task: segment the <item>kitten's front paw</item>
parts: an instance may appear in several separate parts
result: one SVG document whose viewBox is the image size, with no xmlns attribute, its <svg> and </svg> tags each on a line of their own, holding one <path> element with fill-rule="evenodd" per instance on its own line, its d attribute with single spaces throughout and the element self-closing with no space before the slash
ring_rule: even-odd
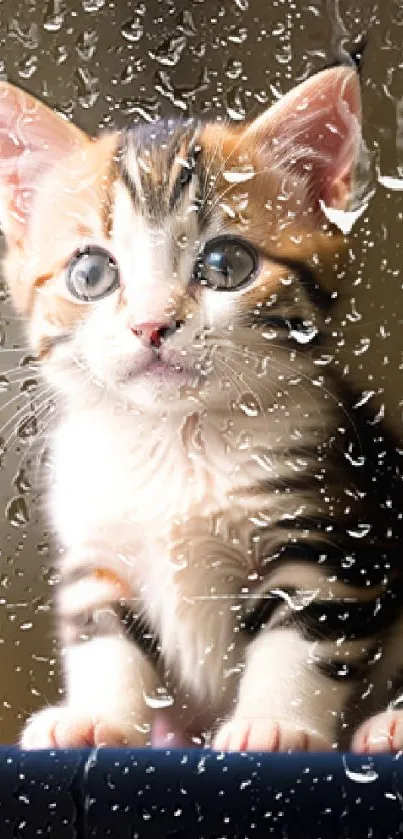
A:
<svg viewBox="0 0 403 839">
<path fill-rule="evenodd" d="M 62 705 L 43 709 L 32 717 L 27 723 L 20 740 L 20 747 L 27 750 L 38 749 L 71 748 L 78 748 L 108 746 L 112 747 L 145 745 L 144 736 L 133 726 L 127 726 L 125 730 L 100 716 L 92 716 Z"/>
<path fill-rule="evenodd" d="M 391 710 L 383 712 L 371 717 L 362 724 L 355 734 L 352 740 L 351 747 L 352 751 L 359 753 L 366 753 L 383 752 L 392 753 L 397 752 L 403 749 L 403 710 Z"/>
<path fill-rule="evenodd" d="M 269 718 L 262 718 L 252 719 L 239 716 L 235 716 L 220 727 L 213 741 L 213 749 L 223 751 L 264 751 L 277 752 L 300 751 L 329 751 L 331 747 L 330 743 L 321 735 L 293 722 L 282 720 L 277 721 Z"/>
</svg>

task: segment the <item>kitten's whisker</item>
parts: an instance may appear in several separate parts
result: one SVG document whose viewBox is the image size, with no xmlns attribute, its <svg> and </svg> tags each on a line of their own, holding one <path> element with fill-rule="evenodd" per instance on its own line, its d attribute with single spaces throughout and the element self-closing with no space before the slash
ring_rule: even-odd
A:
<svg viewBox="0 0 403 839">
<path fill-rule="evenodd" d="M 233 372 L 227 363 L 227 362 L 222 359 L 215 357 L 214 359 L 214 363 L 218 370 L 224 371 L 225 376 L 229 378 L 231 383 L 234 387 L 235 390 L 238 395 L 241 395 L 241 389 L 238 381 L 235 376 Z"/>
<path fill-rule="evenodd" d="M 219 156 L 219 152 L 221 147 L 220 138 L 221 136 L 219 132 L 217 132 L 217 137 L 215 147 L 213 152 L 210 157 L 209 165 L 205 172 L 203 190 L 205 202 L 207 203 L 211 194 L 214 189 L 215 182 L 212 180 L 210 181 L 215 162 Z M 228 124 L 229 120 L 225 119 L 222 124 L 224 125 Z M 220 165 L 217 170 L 220 171 Z"/>
<path fill-rule="evenodd" d="M 0 413 L 3 411 L 12 404 L 19 399 L 27 398 L 28 395 L 20 392 L 19 393 L 15 395 L 2 405 L 0 409 Z M 0 434 L 1 434 L 5 426 L 2 426 L 4 427 L 0 429 Z"/>
<path fill-rule="evenodd" d="M 267 386 L 268 385 L 267 380 L 263 379 L 257 372 L 249 367 L 247 367 L 246 371 L 246 375 L 254 375 L 258 379 L 264 390 L 267 390 L 272 398 L 274 395 L 274 391 L 269 390 Z M 225 357 L 226 363 L 228 367 L 228 362 L 232 357 L 227 353 Z M 238 373 L 234 370 L 232 370 L 235 379 L 237 379 Z M 233 355 L 237 356 L 237 352 L 234 352 Z M 233 359 L 237 364 L 237 358 Z M 238 362 L 238 369 L 239 367 L 239 360 Z M 245 370 L 244 366 L 242 369 Z M 219 348 L 216 349 L 219 351 Z"/>
<path fill-rule="evenodd" d="M 287 511 L 289 503 L 289 499 L 279 494 L 276 498 L 276 513 L 280 516 Z M 279 467 L 282 461 L 284 463 L 287 454 L 287 449 L 283 447 L 281 458 L 279 458 Z M 218 363 L 221 369 L 228 368 L 228 364 L 224 363 L 223 364 L 220 359 Z M 236 384 L 238 375 L 235 371 L 232 376 L 235 385 Z M 253 396 L 253 391 L 249 389 Z M 229 368 L 231 373 L 232 373 L 231 368 Z M 330 539 L 329 542 L 330 545 Z"/>
<path fill-rule="evenodd" d="M 31 369 L 28 365 L 23 367 L 20 365 L 16 366 L 8 369 L 9 370 L 0 371 L 0 377 L 6 377 L 20 373 L 24 373 L 25 376 L 28 370 L 29 372 L 32 368 L 32 372 L 38 368 L 32 367 Z M 12 384 L 12 382 L 9 383 Z"/>
<path fill-rule="evenodd" d="M 237 371 L 232 368 L 228 362 L 228 355 L 225 361 L 222 359 L 215 359 L 219 366 L 226 374 L 232 383 L 239 398 L 246 389 L 251 394 L 258 404 L 264 418 L 269 428 L 269 421 L 268 413 L 264 408 L 260 399 L 251 387 L 245 384 L 243 389 L 239 384 L 239 380 L 243 381 L 242 376 Z M 267 386 L 267 385 L 262 388 L 269 392 L 270 396 L 274 396 Z"/>
<path fill-rule="evenodd" d="M 20 470 L 26 462 L 31 451 L 33 447 L 41 442 L 44 436 L 44 433 L 54 418 L 54 415 L 52 414 L 47 421 L 36 435 L 35 434 L 25 450 L 23 455 L 20 460 L 18 466 L 18 470 Z M 35 416 L 36 420 L 40 420 L 46 412 L 48 408 L 47 404 L 42 410 L 38 412 Z M 14 448 L 18 441 L 14 440 L 12 445 L 9 450 L 10 452 Z M 37 476 L 37 472 L 35 475 L 35 483 Z"/>
<path fill-rule="evenodd" d="M 252 376 L 258 379 L 260 388 L 270 393 L 270 397 L 275 399 L 275 394 L 265 386 L 267 381 L 254 370 L 249 367 L 247 369 L 247 375 L 249 379 Z M 316 401 L 313 395 L 305 388 L 300 383 L 299 388 L 307 396 L 309 401 L 313 401 L 316 407 Z M 290 391 L 287 390 L 287 396 L 293 406 L 299 409 L 299 404 Z M 323 413 L 321 409 L 318 413 L 321 420 L 321 428 L 325 430 L 325 421 L 322 415 Z M 272 385 L 275 387 L 283 386 L 284 383 L 274 380 Z M 237 348 L 234 348 L 233 355 L 235 356 L 239 355 L 239 351 L 237 354 Z M 250 387 L 250 392 L 255 396 L 252 389 Z"/>
<path fill-rule="evenodd" d="M 21 353 L 27 353 L 32 354 L 32 349 L 29 347 L 1 347 L 0 350 L 0 354 L 8 353 L 12 353 L 16 352 Z"/>
<path fill-rule="evenodd" d="M 299 383 L 295 387 L 299 389 L 304 394 L 307 396 L 308 404 L 313 401 L 314 407 L 319 409 L 317 412 L 320 423 L 320 428 L 325 432 L 326 424 L 323 414 L 323 404 L 317 404 L 317 400 L 315 394 L 302 385 L 304 384 Z M 287 396 L 293 406 L 300 410 L 299 404 L 296 398 L 292 394 L 291 390 L 287 389 Z M 280 387 L 284 389 L 284 385 L 288 385 L 277 378 L 272 380 L 275 387 Z M 260 383 L 265 380 L 254 371 L 250 371 L 252 375 L 258 378 Z"/>
<path fill-rule="evenodd" d="M 238 373 L 238 378 L 243 384 L 246 390 L 251 393 L 251 394 L 256 401 L 260 409 L 262 415 L 269 425 L 270 419 L 268 415 L 268 411 L 264 407 L 260 398 L 256 392 L 246 383 L 242 373 Z M 227 355 L 225 363 L 227 369 L 232 370 L 229 363 L 228 357 Z M 233 370 L 234 379 L 237 377 L 236 371 Z M 223 363 L 222 359 L 220 363 Z"/>
<path fill-rule="evenodd" d="M 26 326 L 26 317 L 18 312 L 15 308 L 12 301 L 10 295 L 2 301 L 4 307 L 1 313 L 1 321 L 11 320 L 15 320 L 23 322 Z"/>
<path fill-rule="evenodd" d="M 353 430 L 357 440 L 361 446 L 361 441 L 356 424 L 353 419 L 348 413 L 344 405 L 341 405 L 338 399 L 329 389 L 322 385 L 320 389 L 337 407 L 341 409 Z M 287 371 L 304 379 L 312 385 L 312 377 L 304 373 L 299 369 L 295 369 L 278 357 L 274 356 L 270 360 L 270 364 L 278 364 L 282 369 Z M 256 357 L 262 359 L 265 355 L 262 353 L 258 354 L 255 350 L 248 348 L 248 352 L 256 353 Z M 238 347 L 234 346 L 231 350 L 235 353 L 241 354 L 244 352 Z"/>
<path fill-rule="evenodd" d="M 22 420 L 26 418 L 30 415 L 34 415 L 33 412 L 32 401 L 30 401 L 28 405 L 26 405 L 22 413 L 17 416 L 17 412 L 14 413 L 6 423 L 5 422 L 0 431 L 0 436 L 2 435 L 5 429 L 11 422 L 16 421 L 15 427 L 5 442 L 4 448 L 7 449 L 9 442 L 17 432 Z M 20 393 L 7 403 L 7 406 L 18 399 L 23 398 L 23 394 Z M 46 389 L 45 387 L 35 396 L 43 396 L 50 388 Z M 18 420 L 18 426 L 17 423 L 17 418 Z"/>
<path fill-rule="evenodd" d="M 45 413 L 49 409 L 51 401 L 52 403 L 53 401 L 54 409 L 46 422 L 42 426 L 39 432 L 30 443 L 19 463 L 19 469 L 26 461 L 30 451 L 34 445 L 38 444 L 43 440 L 45 436 L 51 436 L 49 433 L 45 434 L 50 425 L 60 417 L 63 416 L 62 407 L 62 402 L 57 393 L 53 392 L 54 393 L 42 400 L 39 406 L 39 410 L 36 411 L 35 415 L 37 419 Z M 82 384 L 79 392 L 84 390 L 90 378 L 87 374 Z M 38 470 L 40 466 L 40 457 L 37 466 L 37 470 L 34 477 L 34 481 L 37 482 L 38 478 Z M 13 446 L 17 443 L 14 441 Z M 51 386 L 48 390 L 52 390 Z"/>
<path fill-rule="evenodd" d="M 55 411 L 51 413 L 49 420 L 39 431 L 30 442 L 19 462 L 18 469 L 22 468 L 25 463 L 32 448 L 43 439 L 44 432 L 49 425 L 58 413 L 62 414 L 57 405 L 57 401 L 52 394 L 49 395 L 50 387 L 46 392 L 47 394 L 36 408 L 34 416 L 36 420 L 40 420 L 43 416 L 50 408 L 52 402 L 55 402 Z M 17 444 L 17 439 L 15 439 L 9 449 L 10 453 Z"/>
</svg>

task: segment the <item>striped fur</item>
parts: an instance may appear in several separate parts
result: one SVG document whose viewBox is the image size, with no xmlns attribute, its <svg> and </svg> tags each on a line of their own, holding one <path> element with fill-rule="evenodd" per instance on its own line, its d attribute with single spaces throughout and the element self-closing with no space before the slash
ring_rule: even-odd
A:
<svg viewBox="0 0 403 839">
<path fill-rule="evenodd" d="M 66 124 L 50 134 L 48 146 L 63 147 L 62 159 L 43 164 L 38 145 L 39 170 L 30 186 L 27 214 L 14 218 L 15 178 L 3 176 L 8 254 L 5 267 L 14 302 L 28 317 L 31 343 L 41 359 L 45 375 L 63 397 L 63 419 L 54 433 L 55 483 L 49 502 L 64 549 L 59 607 L 66 676 L 66 704 L 47 710 L 30 720 L 21 741 L 27 746 L 150 742 L 155 708 L 169 704 L 176 724 L 189 732 L 213 732 L 216 748 L 328 748 L 342 744 L 348 713 L 360 683 L 375 679 L 381 658 L 384 685 L 402 670 L 396 647 L 396 629 L 401 623 L 401 452 L 371 411 L 349 392 L 322 354 L 343 239 L 320 212 L 321 199 L 343 210 L 348 200 L 358 146 L 359 92 L 354 70 L 337 67 L 318 75 L 247 127 L 168 121 L 90 140 Z M 202 285 L 194 269 L 206 244 L 217 236 L 239 237 L 256 250 L 254 279 L 240 291 L 222 293 Z M 73 253 L 93 242 L 109 251 L 120 269 L 120 288 L 99 302 L 87 304 L 67 294 L 66 271 Z M 149 365 L 155 349 L 145 342 L 143 324 L 163 324 L 159 374 Z M 13 107 L 25 97 L 2 83 L 2 99 Z M 55 118 L 35 103 L 44 127 Z M 381 704 L 388 694 L 377 686 L 376 699 Z"/>
</svg>

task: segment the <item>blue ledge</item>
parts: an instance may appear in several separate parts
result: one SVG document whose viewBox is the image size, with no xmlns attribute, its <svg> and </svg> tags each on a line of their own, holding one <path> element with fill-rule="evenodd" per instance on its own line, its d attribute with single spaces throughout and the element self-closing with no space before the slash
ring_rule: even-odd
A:
<svg viewBox="0 0 403 839">
<path fill-rule="evenodd" d="M 315 755 L 277 755 L 254 753 L 225 755 L 204 751 L 99 750 L 89 751 L 24 752 L 5 748 L 0 751 L 0 839 L 108 839 L 166 839 L 252 839 L 256 837 L 287 839 L 392 839 L 403 836 L 403 760 L 397 756 Z"/>
</svg>

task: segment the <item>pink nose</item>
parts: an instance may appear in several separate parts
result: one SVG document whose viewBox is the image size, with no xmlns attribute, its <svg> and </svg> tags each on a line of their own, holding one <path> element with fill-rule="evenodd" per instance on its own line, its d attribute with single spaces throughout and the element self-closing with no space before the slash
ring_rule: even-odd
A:
<svg viewBox="0 0 403 839">
<path fill-rule="evenodd" d="M 162 342 L 166 336 L 175 330 L 175 325 L 167 323 L 147 322 L 144 323 L 134 324 L 131 328 L 132 333 L 144 341 L 144 343 L 151 345 L 152 347 L 159 348 Z"/>
</svg>

